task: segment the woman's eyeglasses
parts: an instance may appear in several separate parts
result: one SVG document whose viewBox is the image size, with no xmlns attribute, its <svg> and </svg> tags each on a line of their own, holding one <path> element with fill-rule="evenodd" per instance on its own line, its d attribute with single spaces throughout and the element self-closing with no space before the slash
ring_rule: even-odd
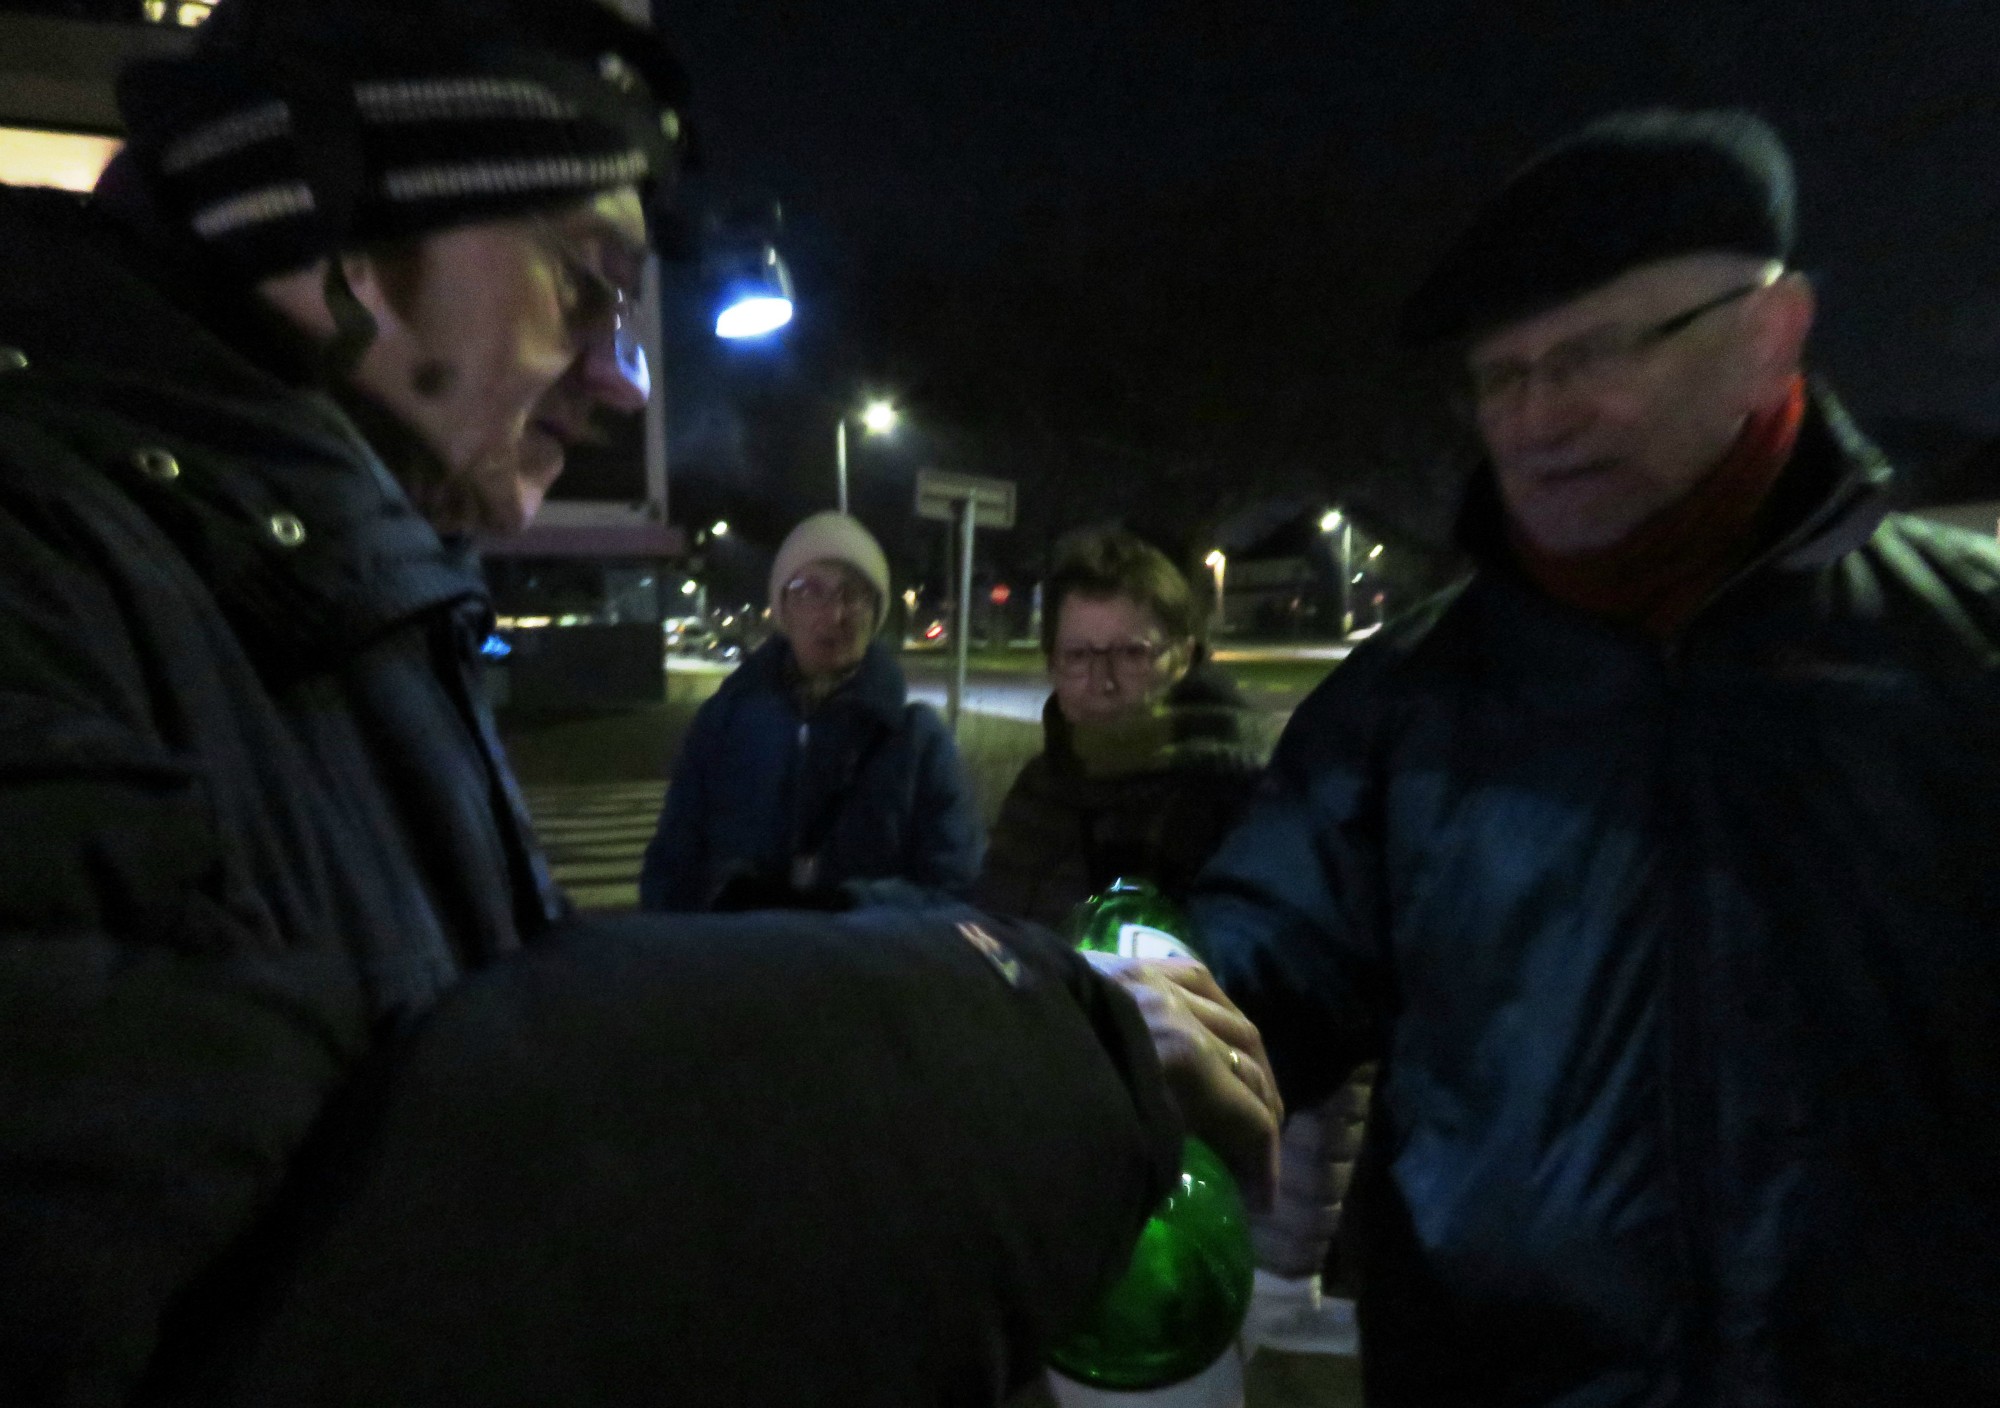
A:
<svg viewBox="0 0 2000 1408">
<path fill-rule="evenodd" d="M 1119 676 L 1139 676 L 1152 671 L 1168 649 L 1167 643 L 1150 641 L 1130 641 L 1103 646 L 1081 645 L 1057 645 L 1050 661 L 1056 673 L 1067 678 L 1083 678 L 1089 675 L 1095 662 L 1102 661 L 1110 671 Z"/>
</svg>

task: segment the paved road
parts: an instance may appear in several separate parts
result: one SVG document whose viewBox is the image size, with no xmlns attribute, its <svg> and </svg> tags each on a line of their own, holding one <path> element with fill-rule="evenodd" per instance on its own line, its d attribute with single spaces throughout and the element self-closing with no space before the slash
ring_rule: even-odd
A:
<svg viewBox="0 0 2000 1408">
<path fill-rule="evenodd" d="M 967 712 L 1039 723 L 1049 691 L 1047 681 L 1038 676 L 1006 672 L 969 673 L 963 707 Z M 911 698 L 928 703 L 942 712 L 946 702 L 947 678 L 943 672 L 917 671 L 908 671 Z"/>
<path fill-rule="evenodd" d="M 1049 692 L 1046 680 L 1037 672 L 969 670 L 964 708 L 968 712 L 1038 724 Z M 1337 662 L 1352 652 L 1352 644 L 1253 645 L 1218 648 L 1214 655 L 1222 665 L 1297 660 Z M 949 657 L 939 653 L 924 653 L 903 658 L 912 697 L 943 710 L 950 671 Z M 672 673 L 692 675 L 721 675 L 734 668 L 734 664 L 670 654 L 666 667 Z M 1288 712 L 1298 699 L 1280 694 L 1260 703 L 1267 711 L 1279 716 Z"/>
</svg>

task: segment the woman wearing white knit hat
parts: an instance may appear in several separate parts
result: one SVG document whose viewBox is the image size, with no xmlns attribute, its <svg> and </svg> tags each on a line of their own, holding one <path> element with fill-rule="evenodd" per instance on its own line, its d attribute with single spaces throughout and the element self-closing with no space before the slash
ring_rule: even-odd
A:
<svg viewBox="0 0 2000 1408">
<path fill-rule="evenodd" d="M 887 561 L 879 544 L 857 518 L 825 511 L 798 524 L 777 551 L 770 579 L 770 603 L 779 634 L 752 655 L 698 712 L 683 746 L 641 877 L 641 907 L 654 910 L 691 910 L 800 902 L 818 892 L 902 886 L 952 896 L 964 895 L 978 872 L 985 841 L 980 817 L 949 732 L 929 707 L 910 702 L 896 656 L 875 638 L 887 614 L 891 591 Z"/>
</svg>

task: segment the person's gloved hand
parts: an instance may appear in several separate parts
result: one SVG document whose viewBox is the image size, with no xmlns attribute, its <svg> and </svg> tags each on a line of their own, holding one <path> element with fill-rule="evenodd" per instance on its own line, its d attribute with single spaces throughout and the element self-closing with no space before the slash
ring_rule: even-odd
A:
<svg viewBox="0 0 2000 1408">
<path fill-rule="evenodd" d="M 1258 1031 L 1221 989 L 1204 965 L 1185 961 L 1133 959 L 1090 951 L 1084 955 L 1095 968 L 1118 983 L 1133 998 L 1145 1020 L 1171 1092 L 1190 1134 L 1205 1141 L 1232 1170 L 1251 1209 L 1263 1212 L 1271 1206 L 1276 1192 L 1283 1105 Z"/>
</svg>

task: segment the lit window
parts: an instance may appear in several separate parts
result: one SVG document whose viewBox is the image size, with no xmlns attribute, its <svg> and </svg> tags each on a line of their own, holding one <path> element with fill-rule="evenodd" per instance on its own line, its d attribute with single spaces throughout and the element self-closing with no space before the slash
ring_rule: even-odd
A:
<svg viewBox="0 0 2000 1408">
<path fill-rule="evenodd" d="M 15 127 L 0 127 L 0 184 L 53 187 L 85 193 L 93 188 L 103 169 L 121 145 L 117 139 L 103 136 Z"/>
</svg>

